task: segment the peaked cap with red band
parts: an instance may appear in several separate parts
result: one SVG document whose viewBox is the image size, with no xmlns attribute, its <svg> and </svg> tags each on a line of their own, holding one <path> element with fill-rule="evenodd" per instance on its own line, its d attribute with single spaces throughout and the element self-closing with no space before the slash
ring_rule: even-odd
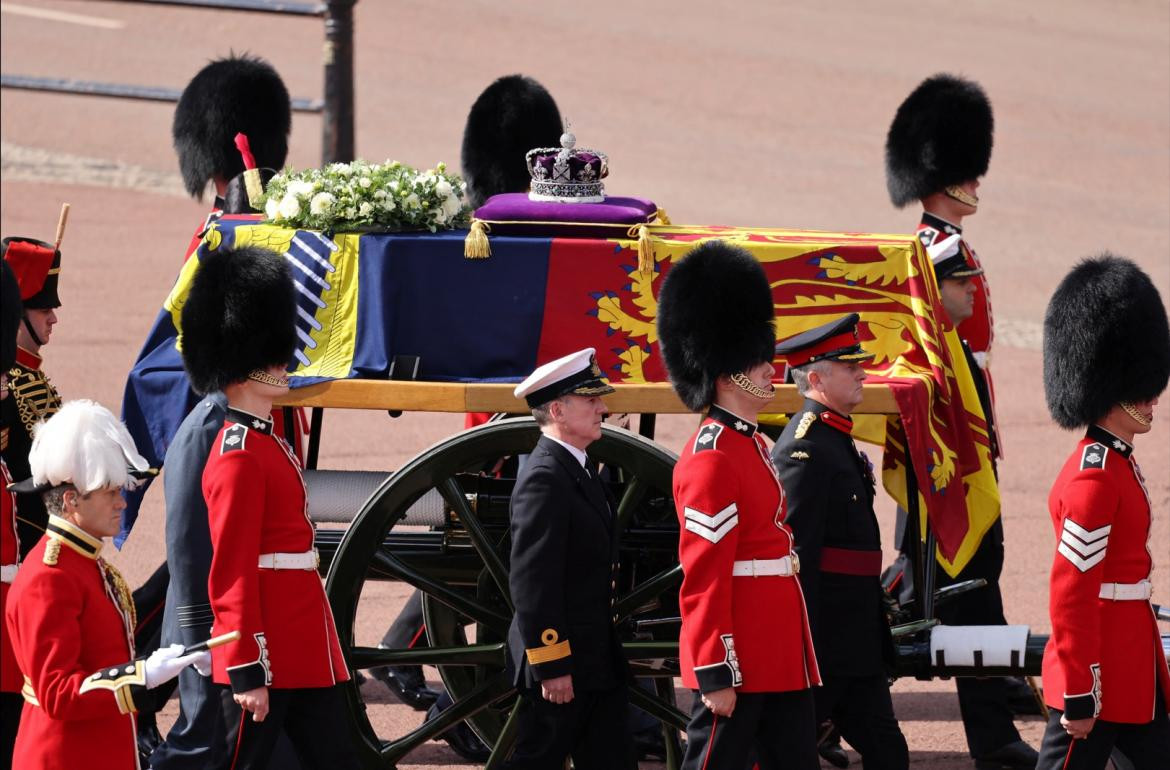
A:
<svg viewBox="0 0 1170 770">
<path fill-rule="evenodd" d="M 853 313 L 806 331 L 781 341 L 776 345 L 776 354 L 785 357 L 790 369 L 797 368 L 822 360 L 838 360 L 848 362 L 867 360 L 873 358 L 873 354 L 865 351 L 861 346 L 858 333 L 859 314 Z"/>
<path fill-rule="evenodd" d="M 58 294 L 58 279 L 61 263 L 61 252 L 50 244 L 34 239 L 19 237 L 3 238 L 1 247 L 3 258 L 11 267 L 20 288 L 21 299 L 25 309 L 50 309 L 62 306 Z"/>
</svg>

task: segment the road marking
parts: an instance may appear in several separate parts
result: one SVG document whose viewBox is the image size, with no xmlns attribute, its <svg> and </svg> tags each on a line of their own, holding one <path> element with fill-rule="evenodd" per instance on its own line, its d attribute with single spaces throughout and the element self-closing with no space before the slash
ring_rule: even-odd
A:
<svg viewBox="0 0 1170 770">
<path fill-rule="evenodd" d="M 45 20 L 111 30 L 121 29 L 125 27 L 125 21 L 103 18 L 33 7 L 12 3 L 0 2 L 0 12 Z"/>
<path fill-rule="evenodd" d="M 5 182 L 21 182 L 67 184 L 126 189 L 175 197 L 186 197 L 182 180 L 178 175 L 114 161 L 16 145 L 8 142 L 0 142 L 0 172 Z"/>
</svg>

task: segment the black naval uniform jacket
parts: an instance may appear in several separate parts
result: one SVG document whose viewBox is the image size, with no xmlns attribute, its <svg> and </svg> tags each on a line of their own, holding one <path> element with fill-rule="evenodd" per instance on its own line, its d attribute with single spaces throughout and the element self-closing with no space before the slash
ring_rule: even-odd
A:
<svg viewBox="0 0 1170 770">
<path fill-rule="evenodd" d="M 806 399 L 801 410 L 794 415 L 772 450 L 772 456 L 788 500 L 788 518 L 800 560 L 800 581 L 806 599 L 817 657 L 827 677 L 884 675 L 893 660 L 892 640 L 883 608 L 880 583 L 881 559 L 880 530 L 873 509 L 875 481 L 868 461 L 859 453 L 850 434 L 852 421 L 814 400 Z"/>
<path fill-rule="evenodd" d="M 616 632 L 614 617 L 617 569 L 617 542 L 614 509 L 592 466 L 588 472 L 568 450 L 543 435 L 518 476 L 511 500 L 511 567 L 509 584 L 515 612 L 508 636 L 509 671 L 517 688 L 536 688 L 539 682 L 572 673 L 574 690 L 607 690 L 626 683 L 628 671 Z"/>
</svg>

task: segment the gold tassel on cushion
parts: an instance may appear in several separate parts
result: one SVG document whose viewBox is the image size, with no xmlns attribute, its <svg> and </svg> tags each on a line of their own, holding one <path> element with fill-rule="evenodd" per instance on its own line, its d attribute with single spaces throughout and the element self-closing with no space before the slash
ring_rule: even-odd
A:
<svg viewBox="0 0 1170 770">
<path fill-rule="evenodd" d="M 665 210 L 661 208 L 657 208 L 656 213 L 656 224 L 667 226 L 672 224 L 670 219 Z"/>
<path fill-rule="evenodd" d="M 487 258 L 491 256 L 490 244 L 487 235 L 491 227 L 484 221 L 472 218 L 470 230 L 465 240 L 464 253 L 465 258 L 474 259 Z"/>
<path fill-rule="evenodd" d="M 653 271 L 654 255 L 649 226 L 645 224 L 631 226 L 627 234 L 629 238 L 637 238 L 638 264 L 638 270 L 643 273 Z"/>
</svg>

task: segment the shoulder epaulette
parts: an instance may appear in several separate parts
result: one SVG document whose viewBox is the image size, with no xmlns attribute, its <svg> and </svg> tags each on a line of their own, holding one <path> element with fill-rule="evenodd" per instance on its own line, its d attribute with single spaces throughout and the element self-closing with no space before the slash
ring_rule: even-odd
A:
<svg viewBox="0 0 1170 770">
<path fill-rule="evenodd" d="M 801 417 L 793 436 L 794 440 L 803 438 L 813 423 L 816 421 L 817 417 L 814 412 L 804 412 Z"/>
<path fill-rule="evenodd" d="M 715 449 L 719 437 L 724 430 L 724 426 L 719 423 L 713 422 L 702 427 L 696 437 L 693 449 L 693 453 L 697 453 L 704 450 Z"/>
<path fill-rule="evenodd" d="M 1080 470 L 1093 469 L 1103 469 L 1105 465 L 1108 448 L 1099 443 L 1093 443 L 1085 446 L 1082 452 Z"/>
<path fill-rule="evenodd" d="M 246 426 L 239 424 L 234 424 L 227 428 L 224 432 L 220 447 L 220 453 L 221 455 L 230 451 L 244 449 L 248 430 Z"/>
<path fill-rule="evenodd" d="M 60 540 L 50 538 L 46 544 L 43 554 L 42 561 L 45 565 L 52 566 L 56 566 L 58 563 L 61 546 Z"/>
</svg>

